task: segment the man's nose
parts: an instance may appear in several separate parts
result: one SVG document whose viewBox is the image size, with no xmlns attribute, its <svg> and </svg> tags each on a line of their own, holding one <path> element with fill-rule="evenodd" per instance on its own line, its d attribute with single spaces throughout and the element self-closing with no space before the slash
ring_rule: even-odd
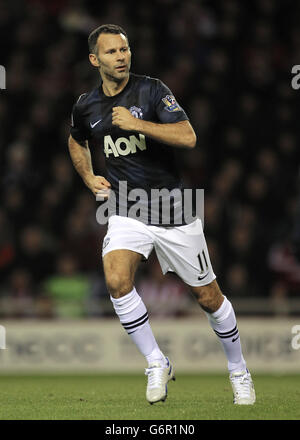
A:
<svg viewBox="0 0 300 440">
<path fill-rule="evenodd" d="M 121 60 L 119 59 L 124 60 L 125 58 L 125 54 L 123 52 L 119 51 L 117 54 L 118 59 Z"/>
</svg>

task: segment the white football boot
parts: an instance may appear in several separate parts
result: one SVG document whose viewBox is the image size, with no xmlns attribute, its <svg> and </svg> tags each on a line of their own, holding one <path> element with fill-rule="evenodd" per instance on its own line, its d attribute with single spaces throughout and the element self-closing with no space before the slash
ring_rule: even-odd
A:
<svg viewBox="0 0 300 440">
<path fill-rule="evenodd" d="M 230 373 L 230 377 L 229 375 L 232 387 L 234 396 L 233 403 L 240 405 L 253 405 L 256 399 L 253 381 L 252 380 L 251 375 L 248 370 L 241 372 Z"/>
<path fill-rule="evenodd" d="M 161 401 L 165 401 L 167 397 L 167 385 L 169 380 L 175 380 L 174 371 L 173 367 L 168 358 L 166 356 L 166 364 L 163 366 L 161 362 L 157 361 L 149 365 L 149 367 L 145 369 L 145 373 L 148 377 L 146 396 L 147 400 L 151 404 Z"/>
</svg>

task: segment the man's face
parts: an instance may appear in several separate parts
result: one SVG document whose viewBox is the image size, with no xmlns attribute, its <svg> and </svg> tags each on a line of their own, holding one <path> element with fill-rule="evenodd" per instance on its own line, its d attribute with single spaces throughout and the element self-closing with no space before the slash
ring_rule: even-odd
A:
<svg viewBox="0 0 300 440">
<path fill-rule="evenodd" d="M 108 79 L 118 82 L 122 82 L 129 74 L 131 62 L 131 54 L 127 39 L 123 34 L 117 34 L 101 33 L 98 38 L 97 45 L 98 53 L 96 55 L 100 70 L 100 74 Z"/>
</svg>

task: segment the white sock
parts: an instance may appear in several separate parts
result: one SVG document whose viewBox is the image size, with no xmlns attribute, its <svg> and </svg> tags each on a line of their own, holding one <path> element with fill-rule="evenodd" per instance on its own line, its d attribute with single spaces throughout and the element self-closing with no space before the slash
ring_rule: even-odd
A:
<svg viewBox="0 0 300 440">
<path fill-rule="evenodd" d="M 148 365 L 156 361 L 165 364 L 165 357 L 159 348 L 152 332 L 149 321 L 147 310 L 141 298 L 134 287 L 132 291 L 122 297 L 117 299 L 110 297 L 114 307 L 115 311 L 119 318 L 121 323 L 139 350 L 145 357 L 148 362 Z"/>
<path fill-rule="evenodd" d="M 242 353 L 240 339 L 235 314 L 231 302 L 224 295 L 224 301 L 218 310 L 212 314 L 205 312 L 213 329 L 221 342 L 228 361 L 228 369 L 230 373 L 235 372 L 246 371 L 246 363 Z"/>
</svg>

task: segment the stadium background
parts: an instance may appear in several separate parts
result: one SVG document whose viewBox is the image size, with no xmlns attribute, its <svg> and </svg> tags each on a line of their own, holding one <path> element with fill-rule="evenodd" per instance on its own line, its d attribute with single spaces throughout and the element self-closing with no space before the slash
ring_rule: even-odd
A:
<svg viewBox="0 0 300 440">
<path fill-rule="evenodd" d="M 72 106 L 80 94 L 96 86 L 99 77 L 88 61 L 87 37 L 91 30 L 103 23 L 119 23 L 128 33 L 133 56 L 131 71 L 160 78 L 169 86 L 189 116 L 198 138 L 197 148 L 191 151 L 177 150 L 178 160 L 187 187 L 205 188 L 205 233 L 214 269 L 223 292 L 231 299 L 239 318 L 263 316 L 272 326 L 279 318 L 286 327 L 285 342 L 290 345 L 291 326 L 299 323 L 300 263 L 295 254 L 300 222 L 297 213 L 299 194 L 299 92 L 291 87 L 291 67 L 300 62 L 299 6 L 290 1 L 259 0 L 243 5 L 236 0 L 220 2 L 190 0 L 118 1 L 103 2 L 75 1 L 18 0 L 12 2 L 0 1 L 1 64 L 6 68 L 7 89 L 0 92 L 0 171 L 1 179 L 0 234 L 0 323 L 6 325 L 8 346 L 10 337 L 9 322 L 14 323 L 17 332 L 34 331 L 36 322 L 54 329 L 62 323 L 91 322 L 97 326 L 114 317 L 115 326 L 119 326 L 106 290 L 101 264 L 101 244 L 106 228 L 97 224 L 95 216 L 96 202 L 73 168 L 67 147 Z M 162 324 L 162 318 L 175 319 L 178 327 L 203 321 L 207 334 L 209 329 L 195 302 L 180 281 L 170 276 L 163 277 L 153 254 L 150 261 L 139 268 L 136 285 L 147 305 L 152 318 Z M 104 157 L 93 150 L 94 168 L 99 175 L 104 173 Z"/>
</svg>

